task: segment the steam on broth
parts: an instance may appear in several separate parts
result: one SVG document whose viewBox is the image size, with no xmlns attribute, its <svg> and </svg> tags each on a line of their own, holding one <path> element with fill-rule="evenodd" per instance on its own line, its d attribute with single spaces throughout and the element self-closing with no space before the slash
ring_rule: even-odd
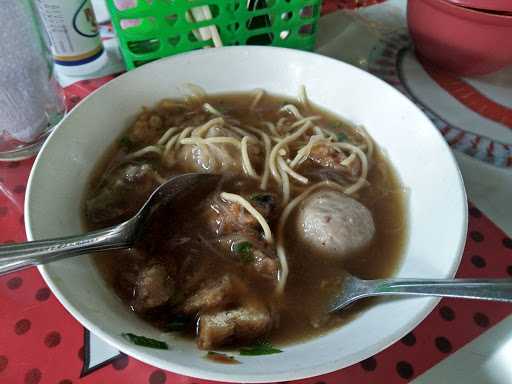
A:
<svg viewBox="0 0 512 384">
<path fill-rule="evenodd" d="M 96 259 L 98 267 L 110 285 L 131 310 L 164 331 L 174 331 L 196 338 L 199 347 L 205 349 L 242 345 L 263 339 L 278 344 L 303 340 L 339 326 L 369 305 L 371 301 L 357 304 L 340 314 L 326 314 L 326 306 L 339 291 L 344 269 L 363 278 L 389 277 L 398 265 L 406 236 L 406 215 L 402 188 L 390 164 L 363 128 L 353 126 L 310 104 L 303 89 L 297 101 L 266 94 L 263 90 L 242 94 L 206 95 L 198 90 L 189 98 L 182 100 L 163 100 L 151 109 L 143 108 L 132 125 L 113 145 L 96 167 L 85 196 L 83 218 L 88 229 L 96 229 L 120 223 L 133 215 L 142 205 L 152 191 L 171 176 L 191 172 L 218 173 L 224 176 L 215 190 L 193 194 L 180 206 L 169 206 L 157 212 L 146 235 L 131 250 L 113 251 Z"/>
</svg>

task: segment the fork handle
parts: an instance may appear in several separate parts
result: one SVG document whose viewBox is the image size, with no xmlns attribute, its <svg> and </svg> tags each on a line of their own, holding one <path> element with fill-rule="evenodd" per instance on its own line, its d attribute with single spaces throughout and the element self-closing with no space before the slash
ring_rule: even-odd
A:
<svg viewBox="0 0 512 384">
<path fill-rule="evenodd" d="M 375 284 L 372 290 L 372 296 L 387 295 L 410 295 L 433 296 L 474 299 L 512 302 L 512 279 L 454 279 L 450 280 L 444 279 L 386 279 L 374 281 Z"/>
<path fill-rule="evenodd" d="M 0 275 L 19 270 L 32 266 L 47 263 L 65 257 L 75 256 L 91 252 L 126 247 L 130 242 L 130 237 L 127 233 L 126 228 L 126 222 L 121 225 L 91 232 L 83 235 L 73 236 L 53 239 L 33 241 L 22 243 L 4 245 L 0 246 Z"/>
</svg>

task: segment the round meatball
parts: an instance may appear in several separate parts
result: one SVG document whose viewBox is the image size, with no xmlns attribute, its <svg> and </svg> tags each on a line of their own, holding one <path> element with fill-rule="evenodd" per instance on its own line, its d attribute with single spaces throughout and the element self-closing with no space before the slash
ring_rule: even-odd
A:
<svg viewBox="0 0 512 384">
<path fill-rule="evenodd" d="M 356 252 L 363 249 L 369 245 L 375 235 L 375 225 L 370 211 L 363 205 L 356 200 L 340 192 L 328 190 L 316 192 L 304 200 L 299 209 L 297 226 L 300 237 L 311 246 L 312 250 L 317 251 L 323 256 L 343 259 L 347 258 Z"/>
</svg>

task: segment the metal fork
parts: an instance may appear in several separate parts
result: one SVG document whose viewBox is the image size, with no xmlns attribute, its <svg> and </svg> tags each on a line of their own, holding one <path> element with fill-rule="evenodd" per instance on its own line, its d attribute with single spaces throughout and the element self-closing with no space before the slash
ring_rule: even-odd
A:
<svg viewBox="0 0 512 384">
<path fill-rule="evenodd" d="M 355 301 L 367 297 L 388 295 L 427 296 L 434 296 L 486 300 L 508 302 L 512 302 L 512 279 L 392 279 L 362 280 L 352 275 L 347 272 L 344 280 L 341 294 L 335 298 L 328 308 L 329 312 L 339 311 Z"/>
</svg>

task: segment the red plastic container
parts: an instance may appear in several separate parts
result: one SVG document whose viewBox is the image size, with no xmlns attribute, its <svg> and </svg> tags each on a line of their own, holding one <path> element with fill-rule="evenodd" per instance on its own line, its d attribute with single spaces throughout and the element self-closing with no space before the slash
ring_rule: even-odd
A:
<svg viewBox="0 0 512 384">
<path fill-rule="evenodd" d="M 453 4 L 475 9 L 480 10 L 485 10 L 495 12 L 508 12 L 512 13 L 512 0 L 448 0 Z"/>
<path fill-rule="evenodd" d="M 455 74 L 463 76 L 480 75 L 490 73 L 512 64 L 512 16 L 475 10 L 456 5 L 446 0 L 408 0 L 407 15 L 409 30 L 415 45 L 416 53 L 424 59 L 439 67 L 450 71 Z"/>
</svg>

